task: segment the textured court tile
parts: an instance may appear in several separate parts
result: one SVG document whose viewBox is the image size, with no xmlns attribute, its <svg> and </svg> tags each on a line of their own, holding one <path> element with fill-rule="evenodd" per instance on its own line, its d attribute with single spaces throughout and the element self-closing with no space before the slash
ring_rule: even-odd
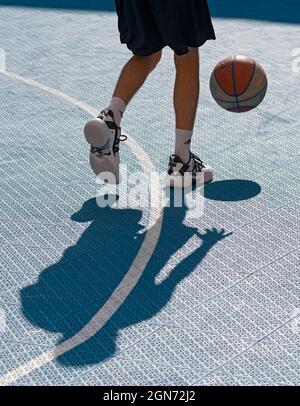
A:
<svg viewBox="0 0 300 406">
<path fill-rule="evenodd" d="M 17 345 L 22 344 L 28 344 L 39 347 L 45 349 L 51 348 L 56 344 L 58 339 L 58 335 L 53 333 L 51 335 L 47 332 L 37 327 L 35 327 L 23 315 L 21 310 L 18 305 L 1 305 L 1 308 L 5 315 L 6 320 L 6 324 L 5 331 L 1 333 L 1 338 L 5 344 L 0 346 L 6 351 L 6 344 L 9 343 Z"/>
<path fill-rule="evenodd" d="M 295 330 L 295 320 L 287 324 L 273 334 L 263 340 L 255 346 L 247 351 L 238 358 L 207 375 L 196 383 L 200 385 L 253 385 L 268 385 L 272 386 L 281 385 L 299 385 L 299 368 L 300 362 L 299 345 L 299 318 L 297 324 L 298 326 Z"/>
<path fill-rule="evenodd" d="M 241 20 L 215 20 L 219 40 L 204 47 L 202 53 L 202 92 L 192 149 L 216 168 L 216 180 L 252 181 L 257 194 L 251 200 L 225 201 L 222 195 L 205 201 L 204 216 L 187 220 L 185 210 L 165 209 L 162 232 L 156 250 L 139 282 L 125 302 L 102 330 L 84 344 L 17 381 L 17 385 L 79 385 L 203 384 L 208 385 L 299 384 L 299 337 L 296 313 L 299 306 L 299 147 L 299 104 L 290 102 L 299 98 L 298 76 L 292 73 L 290 51 L 298 46 L 299 26 Z M 143 240 L 137 233 L 148 220 L 149 210 L 102 211 L 95 221 L 93 209 L 82 205 L 96 194 L 98 188 L 88 166 L 88 152 L 82 134 L 82 126 L 90 115 L 65 100 L 0 74 L 0 89 L 5 101 L 2 105 L 0 133 L 0 280 L 1 284 L 0 305 L 7 315 L 7 330 L 3 333 L 0 347 L 1 375 L 23 364 L 81 330 L 102 307 L 129 268 Z M 108 100 L 116 79 L 116 68 L 127 61 L 130 52 L 119 45 L 115 15 L 108 13 L 87 13 L 52 10 L 19 9 L 1 8 L 0 47 L 7 51 L 8 70 L 34 79 L 100 109 Z M 128 108 L 123 127 L 144 149 L 159 171 L 164 171 L 174 146 L 172 97 L 174 72 L 172 54 L 167 49 L 158 68 Z M 207 84 L 215 63 L 226 55 L 243 51 L 252 55 L 264 65 L 269 75 L 270 90 L 262 106 L 250 114 L 233 115 L 219 109 L 212 100 Z M 214 227 L 233 233 L 222 241 L 213 241 L 209 247 L 203 246 L 204 230 Z M 125 143 L 122 153 L 131 172 L 139 168 L 136 158 Z M 19 47 L 20 25 L 28 41 Z M 109 41 L 95 41 L 95 31 L 100 38 L 109 37 Z M 261 41 L 262 35 L 268 40 L 268 48 Z M 124 288 L 117 292 L 118 299 L 123 296 Z M 249 44 L 249 29 L 253 38 Z"/>
<path fill-rule="evenodd" d="M 190 371 L 183 367 L 180 372 L 174 367 L 162 363 L 156 364 L 154 362 L 144 361 L 141 364 L 140 361 L 124 359 L 116 357 L 116 358 L 101 367 L 91 370 L 89 374 L 84 374 L 81 379 L 74 381 L 74 385 L 123 385 L 127 386 L 134 385 L 140 386 L 155 385 L 167 385 L 174 386 L 187 384 L 190 378 Z"/>
<path fill-rule="evenodd" d="M 16 366 L 20 366 L 27 363 L 33 359 L 37 357 L 45 351 L 45 348 L 34 345 L 13 342 L 9 342 L 3 341 L 1 347 L 2 347 L 1 352 L 1 376 L 3 376 L 16 368 Z"/>
</svg>

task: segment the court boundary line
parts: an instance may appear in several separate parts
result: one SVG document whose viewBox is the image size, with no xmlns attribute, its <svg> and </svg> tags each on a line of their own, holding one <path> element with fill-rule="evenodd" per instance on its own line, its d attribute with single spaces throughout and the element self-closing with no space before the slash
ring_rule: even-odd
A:
<svg viewBox="0 0 300 406">
<path fill-rule="evenodd" d="M 97 334 L 118 310 L 130 294 L 140 279 L 157 245 L 161 232 L 164 214 L 164 200 L 165 195 L 159 182 L 159 176 L 152 176 L 150 184 L 151 192 L 151 201 L 155 201 L 158 206 L 150 206 L 149 222 L 147 231 L 143 242 L 131 266 L 125 276 L 106 302 L 83 328 L 72 337 L 26 362 L 0 377 L 0 386 L 7 386 L 29 374 L 84 343 Z M 88 104 L 70 96 L 54 88 L 41 83 L 29 78 L 24 77 L 13 72 L 5 71 L 3 75 L 36 88 L 54 96 L 62 99 L 95 117 L 99 112 Z M 154 174 L 158 174 L 150 158 L 141 146 L 132 138 L 127 133 L 128 139 L 128 145 L 137 158 L 145 174 L 149 175 Z"/>
</svg>

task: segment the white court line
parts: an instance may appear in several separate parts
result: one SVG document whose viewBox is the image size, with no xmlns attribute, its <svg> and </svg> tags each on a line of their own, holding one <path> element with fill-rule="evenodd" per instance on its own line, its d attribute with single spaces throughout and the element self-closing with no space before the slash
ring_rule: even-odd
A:
<svg viewBox="0 0 300 406">
<path fill-rule="evenodd" d="M 7 386 L 19 379 L 26 376 L 35 370 L 82 344 L 98 333 L 120 307 L 137 284 L 145 269 L 156 247 L 161 231 L 164 212 L 164 205 L 165 197 L 159 181 L 159 176 L 151 177 L 151 199 L 157 203 L 154 207 L 150 207 L 149 224 L 149 228 L 146 234 L 142 245 L 126 275 L 104 305 L 82 330 L 66 341 L 47 351 L 18 367 L 12 370 L 0 378 L 0 386 Z M 94 116 L 98 115 L 98 111 L 86 104 L 55 89 L 30 79 L 11 72 L 5 72 L 4 74 L 13 79 L 20 81 L 44 91 L 48 93 L 61 98 Z M 145 151 L 129 136 L 128 139 L 128 145 L 136 156 L 147 175 L 156 174 L 156 169 Z"/>
</svg>

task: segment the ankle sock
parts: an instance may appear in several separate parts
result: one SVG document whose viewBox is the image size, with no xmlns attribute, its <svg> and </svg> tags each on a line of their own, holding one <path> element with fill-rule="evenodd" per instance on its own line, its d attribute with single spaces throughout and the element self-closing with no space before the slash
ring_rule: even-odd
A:
<svg viewBox="0 0 300 406">
<path fill-rule="evenodd" d="M 121 99 L 117 97 L 113 97 L 108 107 L 109 109 L 113 111 L 116 124 L 117 124 L 119 127 L 124 113 L 126 109 L 126 105 L 124 101 Z"/>
</svg>

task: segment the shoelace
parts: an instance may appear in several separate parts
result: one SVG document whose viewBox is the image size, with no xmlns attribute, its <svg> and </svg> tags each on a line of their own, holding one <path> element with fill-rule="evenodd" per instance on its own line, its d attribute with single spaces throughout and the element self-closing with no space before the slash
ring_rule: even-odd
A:
<svg viewBox="0 0 300 406">
<path fill-rule="evenodd" d="M 127 140 L 129 138 L 125 135 L 121 134 L 120 137 L 117 137 L 116 135 L 113 148 L 114 154 L 118 153 L 120 149 L 120 142 L 123 142 Z M 110 113 L 109 115 L 110 112 L 109 108 L 107 108 L 100 112 L 99 116 L 97 117 L 105 121 L 105 119 L 108 115 L 113 119 L 113 117 Z M 120 129 L 116 129 L 117 132 Z M 115 122 L 114 125 L 116 125 Z"/>
<path fill-rule="evenodd" d="M 114 153 L 117 154 L 115 153 L 119 152 L 120 148 L 120 142 L 123 142 L 127 140 L 129 138 L 125 135 L 121 134 L 120 138 L 116 138 L 114 144 Z"/>
<path fill-rule="evenodd" d="M 191 154 L 191 159 L 193 162 L 194 163 L 193 172 L 201 172 L 205 167 L 204 163 L 199 157 L 192 153 Z"/>
<path fill-rule="evenodd" d="M 105 118 L 108 114 L 109 113 L 109 109 L 108 108 L 100 112 L 99 116 L 97 117 L 103 120 L 105 120 Z"/>
</svg>

